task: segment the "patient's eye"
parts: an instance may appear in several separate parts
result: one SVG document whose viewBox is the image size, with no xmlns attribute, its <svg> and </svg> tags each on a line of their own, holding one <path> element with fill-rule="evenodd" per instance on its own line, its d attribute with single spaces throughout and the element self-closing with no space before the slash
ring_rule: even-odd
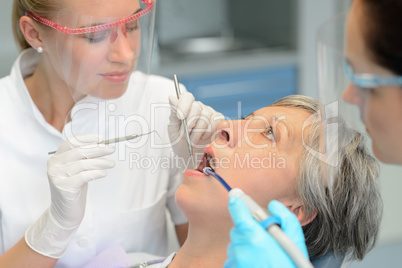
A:
<svg viewBox="0 0 402 268">
<path fill-rule="evenodd" d="M 276 141 L 274 132 L 272 127 L 270 126 L 263 132 L 263 136 L 264 135 L 270 139 L 270 140 L 274 142 Z"/>
</svg>

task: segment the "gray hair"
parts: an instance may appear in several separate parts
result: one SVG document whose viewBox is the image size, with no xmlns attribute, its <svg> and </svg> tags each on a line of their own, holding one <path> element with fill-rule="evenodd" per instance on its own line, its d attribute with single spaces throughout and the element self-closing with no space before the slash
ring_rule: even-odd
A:
<svg viewBox="0 0 402 268">
<path fill-rule="evenodd" d="M 342 119 L 338 117 L 337 152 L 337 167 L 331 167 L 320 160 L 304 147 L 301 157 L 296 189 L 298 195 L 304 206 L 304 211 L 307 218 L 317 214 L 314 220 L 303 228 L 310 259 L 316 259 L 332 251 L 337 256 L 345 255 L 347 259 L 353 260 L 357 259 L 361 260 L 376 244 L 382 215 L 382 201 L 378 182 L 379 172 L 378 162 L 371 156 L 365 144 L 365 139 L 362 134 L 348 127 Z M 280 99 L 269 106 L 281 106 L 298 108 L 306 111 L 315 116 L 317 120 L 311 124 L 304 142 L 308 147 L 319 150 L 321 130 L 319 119 L 319 104 L 314 98 L 298 95 L 293 95 Z"/>
</svg>

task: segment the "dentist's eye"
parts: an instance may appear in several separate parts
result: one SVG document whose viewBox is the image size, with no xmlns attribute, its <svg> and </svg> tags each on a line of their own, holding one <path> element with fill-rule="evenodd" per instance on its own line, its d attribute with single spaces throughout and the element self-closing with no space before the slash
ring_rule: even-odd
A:
<svg viewBox="0 0 402 268">
<path fill-rule="evenodd" d="M 270 126 L 263 132 L 263 136 L 264 135 L 270 139 L 270 140 L 275 142 L 276 141 L 274 132 L 272 127 Z"/>
<path fill-rule="evenodd" d="M 110 35 L 110 30 L 102 30 L 104 31 L 100 31 L 89 33 L 82 35 L 82 37 L 86 39 L 88 43 L 98 43 L 103 41 L 107 39 Z"/>
<path fill-rule="evenodd" d="M 132 32 L 139 29 L 138 21 L 136 20 L 131 22 L 130 22 L 126 24 L 126 31 L 128 32 Z"/>
</svg>

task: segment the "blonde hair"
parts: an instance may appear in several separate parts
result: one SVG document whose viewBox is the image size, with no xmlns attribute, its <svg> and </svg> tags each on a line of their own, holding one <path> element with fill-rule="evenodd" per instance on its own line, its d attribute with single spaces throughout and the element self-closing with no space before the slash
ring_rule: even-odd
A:
<svg viewBox="0 0 402 268">
<path fill-rule="evenodd" d="M 12 25 L 13 33 L 15 40 L 19 46 L 21 50 L 23 50 L 31 47 L 29 43 L 26 40 L 20 28 L 19 21 L 22 16 L 24 16 L 27 11 L 31 11 L 33 13 L 46 18 L 50 18 L 50 15 L 60 8 L 61 4 L 60 1 L 48 0 L 14 0 L 13 4 L 12 17 Z"/>
</svg>

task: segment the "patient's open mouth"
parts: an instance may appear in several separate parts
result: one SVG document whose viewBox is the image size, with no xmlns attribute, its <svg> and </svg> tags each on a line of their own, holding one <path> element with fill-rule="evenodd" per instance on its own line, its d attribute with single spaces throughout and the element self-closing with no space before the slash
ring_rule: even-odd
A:
<svg viewBox="0 0 402 268">
<path fill-rule="evenodd" d="M 214 172 L 215 170 L 215 164 L 213 156 L 205 152 L 202 158 L 202 159 L 198 165 L 196 169 L 198 171 L 203 173 L 203 169 L 206 167 L 210 167 Z"/>
</svg>

